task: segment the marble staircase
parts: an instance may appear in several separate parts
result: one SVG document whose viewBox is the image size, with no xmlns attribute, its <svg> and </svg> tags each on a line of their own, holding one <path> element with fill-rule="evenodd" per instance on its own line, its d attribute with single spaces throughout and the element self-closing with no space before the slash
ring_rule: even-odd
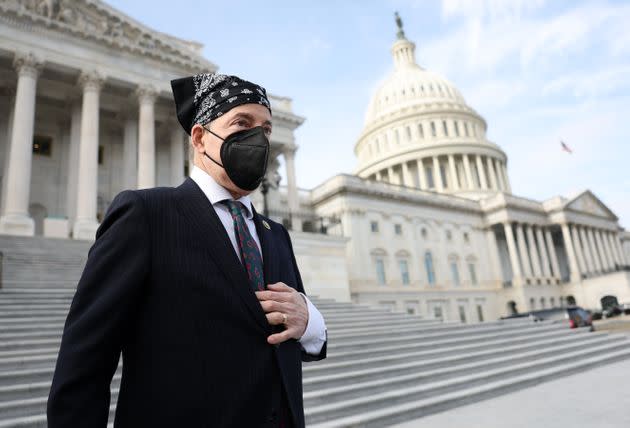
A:
<svg viewBox="0 0 630 428">
<path fill-rule="evenodd" d="M 308 427 L 384 427 L 506 393 L 552 379 L 630 357 L 629 336 L 569 329 L 565 324 L 519 320 L 466 324 L 446 323 L 313 296 L 312 300 L 325 316 L 329 335 L 328 358 L 320 362 L 305 363 L 303 367 L 305 416 Z M 64 322 L 90 244 L 62 240 L 31 241 L 30 247 L 27 238 L 14 239 L 12 248 L 7 246 L 6 237 L 0 237 L 5 278 L 0 293 L 0 427 L 29 427 L 46 426 L 45 408 Z M 112 403 L 116 402 L 121 371 L 120 366 L 112 381 Z M 110 422 L 116 409 L 114 403 L 110 410 Z"/>
</svg>

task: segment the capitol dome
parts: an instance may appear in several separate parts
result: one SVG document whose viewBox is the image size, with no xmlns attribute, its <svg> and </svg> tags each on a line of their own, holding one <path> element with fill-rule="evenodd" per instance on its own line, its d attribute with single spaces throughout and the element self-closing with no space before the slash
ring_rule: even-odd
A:
<svg viewBox="0 0 630 428">
<path fill-rule="evenodd" d="M 384 79 L 375 92 L 367 108 L 364 129 L 355 146 L 355 153 L 360 161 L 355 172 L 359 177 L 445 193 L 455 193 L 476 198 L 484 197 L 490 192 L 511 192 L 506 169 L 507 157 L 500 147 L 486 139 L 486 122 L 475 110 L 468 106 L 459 90 L 445 78 L 418 65 L 415 58 L 415 44 L 405 38 L 400 19 L 397 15 L 398 37 L 391 50 L 395 69 Z"/>
</svg>

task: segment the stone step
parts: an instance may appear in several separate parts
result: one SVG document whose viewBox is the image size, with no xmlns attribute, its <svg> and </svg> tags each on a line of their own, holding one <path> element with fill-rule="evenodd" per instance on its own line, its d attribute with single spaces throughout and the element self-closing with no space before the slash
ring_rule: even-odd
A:
<svg viewBox="0 0 630 428">
<path fill-rule="evenodd" d="M 379 367 L 383 368 L 393 365 L 397 365 L 407 362 L 416 362 L 420 363 L 434 356 L 436 362 L 465 358 L 472 360 L 495 355 L 519 351 L 523 348 L 527 348 L 540 341 L 537 335 L 531 340 L 523 343 L 507 346 L 507 343 L 502 349 L 498 350 L 491 346 L 483 346 L 473 352 L 468 347 L 464 353 L 451 352 L 451 346 L 438 347 L 434 346 L 430 349 L 413 350 L 408 352 L 399 352 L 386 356 L 373 356 L 369 354 L 362 354 L 353 359 L 349 359 L 345 361 L 322 361 L 321 364 L 314 364 L 303 368 L 304 374 L 324 373 L 330 374 L 347 372 L 355 367 L 361 367 L 362 370 L 373 367 Z M 592 336 L 586 336 L 582 333 L 585 329 L 567 334 L 569 339 L 583 338 Z M 555 336 L 551 339 L 546 339 L 545 344 L 553 344 L 553 340 L 560 340 Z M 442 355 L 448 350 L 448 356 Z"/>
<path fill-rule="evenodd" d="M 407 359 L 406 361 L 394 360 L 381 365 L 373 364 L 368 368 L 358 364 L 344 370 L 331 371 L 325 370 L 304 372 L 304 391 L 310 391 L 321 388 L 326 388 L 376 380 L 394 376 L 403 375 L 412 371 L 444 368 L 451 367 L 456 364 L 462 364 L 487 360 L 498 354 L 493 351 L 482 351 L 465 354 L 447 355 L 419 360 Z M 517 354 L 523 350 L 528 351 L 528 345 L 513 346 L 512 348 L 501 353 L 501 355 L 510 355 L 513 361 L 522 358 Z M 591 338 L 572 341 L 573 343 L 587 345 L 599 342 L 605 342 L 608 338 L 595 336 Z M 544 349 L 532 351 L 542 355 L 548 351 Z M 552 345 L 553 341 L 541 343 L 546 346 Z"/>
<path fill-rule="evenodd" d="M 356 426 L 365 427 L 381 427 L 418 418 L 465 404 L 493 397 L 540 383 L 546 381 L 624 359 L 630 358 L 630 350 L 627 346 L 622 349 L 613 351 L 604 347 L 599 354 L 586 358 L 565 360 L 562 364 L 531 371 L 516 376 L 489 382 L 483 382 L 448 393 L 435 396 L 396 404 L 397 396 L 383 396 L 382 400 L 390 400 L 386 407 L 368 408 L 360 413 L 350 415 L 317 423 L 312 423 L 310 418 L 313 410 L 308 408 L 305 411 L 309 428 L 332 428 Z M 398 394 L 408 394 L 408 391 L 399 391 Z"/>
<path fill-rule="evenodd" d="M 524 343 L 536 338 L 551 337 L 564 337 L 568 333 L 563 329 L 559 329 L 555 326 L 546 326 L 534 330 L 515 333 L 511 332 L 505 335 L 494 334 L 490 336 L 484 335 L 476 335 L 469 337 L 465 343 L 460 339 L 455 339 L 448 341 L 421 341 L 423 342 L 411 341 L 401 345 L 389 346 L 380 346 L 376 345 L 372 348 L 360 350 L 339 352 L 334 350 L 329 351 L 326 360 L 328 362 L 347 361 L 355 359 L 363 355 L 368 355 L 376 357 L 392 355 L 401 352 L 409 352 L 413 350 L 433 350 L 436 352 L 443 352 L 443 348 L 447 347 L 451 351 L 456 351 L 466 349 L 473 350 L 494 347 L 499 347 L 509 343 Z"/>
<path fill-rule="evenodd" d="M 531 350 L 519 359 L 520 363 L 509 356 L 498 356 L 488 360 L 459 364 L 436 369 L 420 370 L 411 370 L 405 374 L 397 376 L 391 376 L 376 380 L 354 383 L 348 383 L 340 386 L 329 388 L 320 388 L 304 393 L 305 404 L 309 407 L 324 405 L 346 399 L 351 399 L 372 394 L 380 394 L 386 391 L 435 382 L 451 379 L 462 379 L 469 375 L 482 373 L 501 368 L 500 370 L 511 370 L 520 365 L 525 365 L 537 361 L 545 361 L 549 358 L 556 358 L 557 354 L 551 353 L 552 357 L 547 357 L 548 353 L 544 354 Z M 572 348 L 562 346 L 562 342 L 557 342 L 559 353 L 564 355 Z M 615 339 L 609 339 L 606 343 L 610 343 Z"/>
<path fill-rule="evenodd" d="M 458 338 L 465 342 L 468 336 L 474 333 L 499 334 L 509 332 L 517 332 L 528 326 L 513 325 L 508 327 L 466 328 L 465 326 L 445 328 L 423 328 L 411 329 L 404 332 L 396 331 L 392 331 L 389 335 L 385 334 L 381 334 L 371 335 L 369 332 L 356 334 L 344 334 L 335 336 L 330 332 L 330 337 L 335 337 L 328 345 L 329 349 L 349 351 L 370 348 L 374 345 L 374 341 L 378 339 L 379 344 L 385 344 L 392 345 L 403 344 L 409 341 L 420 341 L 439 338 L 443 340 Z M 545 323 L 532 324 L 534 328 L 538 325 L 552 324 L 546 321 Z M 557 324 L 557 328 L 565 328 L 561 325 Z"/>
</svg>

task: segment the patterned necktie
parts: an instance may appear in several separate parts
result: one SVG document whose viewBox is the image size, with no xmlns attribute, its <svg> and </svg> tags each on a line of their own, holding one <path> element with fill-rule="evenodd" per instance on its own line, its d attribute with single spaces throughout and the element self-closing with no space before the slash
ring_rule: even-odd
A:
<svg viewBox="0 0 630 428">
<path fill-rule="evenodd" d="M 265 289 L 263 265 L 261 254 L 255 241 L 250 233 L 242 213 L 242 203 L 234 200 L 225 200 L 220 202 L 227 206 L 231 214 L 234 224 L 235 235 L 239 248 L 242 262 L 246 269 L 249 277 L 251 286 L 256 291 Z"/>
</svg>

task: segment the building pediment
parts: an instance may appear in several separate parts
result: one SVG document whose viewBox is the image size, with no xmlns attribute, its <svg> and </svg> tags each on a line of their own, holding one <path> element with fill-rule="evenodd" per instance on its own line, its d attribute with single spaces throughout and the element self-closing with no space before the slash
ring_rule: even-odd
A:
<svg viewBox="0 0 630 428">
<path fill-rule="evenodd" d="M 196 42 L 182 40 L 153 30 L 143 25 L 99 0 L 5 0 L 0 3 L 0 18 L 7 23 L 28 29 L 41 29 L 54 31 L 103 44 L 115 49 L 127 51 L 137 55 L 149 57 L 193 70 L 204 71 L 214 71 L 217 67 L 201 55 L 202 45 Z"/>
<path fill-rule="evenodd" d="M 587 190 L 568 200 L 565 204 L 565 209 L 582 213 L 586 213 L 593 216 L 609 219 L 616 221 L 618 218 L 608 207 L 591 192 Z"/>
</svg>

